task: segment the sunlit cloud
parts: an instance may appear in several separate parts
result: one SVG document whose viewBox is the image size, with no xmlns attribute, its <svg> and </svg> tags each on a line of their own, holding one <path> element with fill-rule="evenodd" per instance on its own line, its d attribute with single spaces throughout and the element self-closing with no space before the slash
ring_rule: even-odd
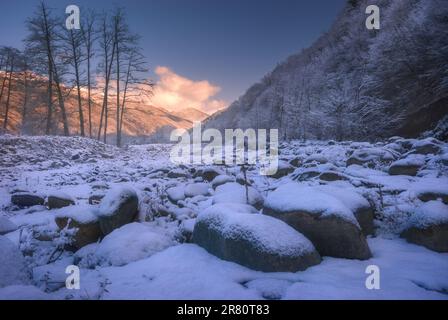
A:
<svg viewBox="0 0 448 320">
<path fill-rule="evenodd" d="M 164 108 L 170 111 L 178 111 L 189 108 L 195 108 L 210 114 L 227 107 L 227 101 L 212 98 L 220 92 L 221 88 L 205 80 L 199 81 L 192 80 L 177 74 L 167 67 L 159 66 L 155 69 L 155 74 L 159 77 L 151 101 L 153 105 Z"/>
</svg>

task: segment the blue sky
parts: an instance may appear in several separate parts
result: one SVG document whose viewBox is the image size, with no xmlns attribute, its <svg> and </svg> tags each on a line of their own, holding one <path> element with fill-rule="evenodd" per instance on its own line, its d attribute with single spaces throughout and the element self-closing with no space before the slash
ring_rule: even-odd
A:
<svg viewBox="0 0 448 320">
<path fill-rule="evenodd" d="M 56 13 L 64 14 L 66 5 L 75 4 L 81 7 L 81 12 L 87 8 L 98 11 L 107 10 L 117 5 L 126 8 L 131 29 L 142 36 L 142 44 L 153 71 L 159 66 L 168 67 L 171 76 L 175 75 L 193 81 L 207 80 L 212 87 L 221 89 L 213 91 L 216 99 L 231 102 L 244 93 L 248 88 L 290 55 L 310 45 L 322 33 L 328 30 L 347 0 L 177 0 L 132 0 L 128 1 L 84 0 L 46 0 Z M 1 36 L 0 44 L 22 47 L 22 40 L 26 34 L 24 22 L 33 12 L 39 0 L 0 0 L 1 15 L 0 24 Z M 151 76 L 155 81 L 160 77 L 152 72 Z M 166 77 L 166 69 L 160 69 Z"/>
</svg>

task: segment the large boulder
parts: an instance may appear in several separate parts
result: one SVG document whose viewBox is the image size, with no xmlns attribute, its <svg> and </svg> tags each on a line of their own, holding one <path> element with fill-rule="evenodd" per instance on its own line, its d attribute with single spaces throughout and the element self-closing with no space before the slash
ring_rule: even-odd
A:
<svg viewBox="0 0 448 320">
<path fill-rule="evenodd" d="M 425 161 L 424 156 L 418 155 L 409 155 L 408 157 L 399 160 L 392 163 L 389 169 L 389 175 L 401 175 L 416 176 L 421 167 L 425 166 Z"/>
<path fill-rule="evenodd" d="M 423 246 L 431 250 L 439 252 L 448 252 L 448 207 L 439 201 L 429 201 L 417 209 L 410 221 L 408 228 L 401 233 L 401 237 L 405 238 L 409 242 Z"/>
<path fill-rule="evenodd" d="M 220 175 L 216 177 L 215 177 L 211 183 L 213 189 L 215 189 L 219 186 L 225 184 L 229 182 L 235 182 L 236 178 L 231 176 L 225 175 Z"/>
<path fill-rule="evenodd" d="M 264 199 L 260 193 L 253 187 L 249 186 L 244 186 L 234 182 L 230 182 L 222 185 L 216 188 L 215 194 L 213 197 L 213 204 L 224 203 L 231 203 L 248 204 L 258 209 L 261 209 L 263 205 Z M 246 192 L 246 187 L 247 187 L 247 195 Z"/>
<path fill-rule="evenodd" d="M 13 285 L 23 285 L 29 283 L 29 273 L 26 266 L 25 260 L 22 254 L 16 245 L 10 240 L 4 236 L 0 236 L 0 255 L 1 259 L 0 268 L 0 288 Z"/>
<path fill-rule="evenodd" d="M 194 177 L 199 177 L 203 178 L 203 180 L 210 182 L 214 180 L 217 176 L 225 174 L 220 169 L 212 167 L 204 167 L 206 168 L 202 168 L 198 169 L 194 175 Z"/>
<path fill-rule="evenodd" d="M 18 193 L 20 194 L 13 194 L 11 197 L 11 203 L 15 205 L 22 208 L 25 207 L 29 207 L 39 205 L 44 205 L 45 199 L 42 197 L 38 195 L 34 194 L 22 193 Z"/>
<path fill-rule="evenodd" d="M 448 190 L 444 190 L 442 191 L 422 191 L 417 195 L 420 200 L 424 202 L 427 202 L 436 200 L 440 199 L 446 204 L 448 204 Z"/>
<path fill-rule="evenodd" d="M 79 249 L 91 243 L 97 242 L 102 236 L 98 219 L 93 208 L 86 206 L 74 206 L 62 209 L 56 214 L 55 221 L 57 225 L 61 230 L 65 228 L 70 229 L 76 229 L 76 232 L 74 236 L 72 245 L 77 249 Z"/>
<path fill-rule="evenodd" d="M 320 263 L 321 259 L 311 242 L 302 235 L 281 221 L 268 216 L 257 214 L 256 210 L 247 205 L 233 204 L 218 204 L 208 208 L 198 216 L 193 233 L 193 242 L 199 245 L 212 254 L 222 259 L 234 262 L 255 270 L 267 272 L 296 272 Z"/>
<path fill-rule="evenodd" d="M 75 201 L 68 195 L 61 193 L 57 194 L 53 194 L 48 196 L 47 201 L 48 208 L 51 210 L 54 209 L 58 209 L 66 207 L 73 205 L 75 205 Z"/>
<path fill-rule="evenodd" d="M 86 247 L 86 251 L 82 249 L 75 254 L 76 259 L 80 266 L 90 268 L 98 265 L 103 266 L 122 266 L 134 261 L 141 260 L 165 249 L 174 244 L 173 240 L 167 235 L 165 230 L 156 228 L 140 223 L 135 222 L 123 226 L 115 230 L 106 236 L 99 244 L 94 246 L 94 251 Z"/>
<path fill-rule="evenodd" d="M 268 195 L 264 205 L 263 213 L 273 216 L 285 222 L 310 239 L 318 251 L 321 255 L 342 258 L 366 260 L 372 256 L 365 237 L 358 222 L 353 213 L 341 200 L 330 194 L 321 191 L 317 188 L 302 186 L 296 183 L 290 183 L 282 186 Z"/>
<path fill-rule="evenodd" d="M 436 139 L 431 138 L 427 138 L 427 139 L 416 141 L 412 146 L 410 153 L 425 155 L 432 154 L 439 154 L 441 151 L 440 142 Z"/>
<path fill-rule="evenodd" d="M 176 204 L 177 202 L 185 199 L 185 186 L 183 185 L 177 185 L 179 186 L 172 187 L 167 189 L 166 191 L 168 199 L 173 203 Z"/>
<path fill-rule="evenodd" d="M 278 161 L 278 165 L 276 173 L 270 177 L 277 179 L 284 177 L 291 173 L 295 170 L 295 167 L 287 162 L 285 161 Z"/>
<path fill-rule="evenodd" d="M 359 224 L 364 235 L 370 235 L 374 234 L 374 211 L 372 207 L 368 201 L 361 195 L 357 193 L 355 188 L 350 185 L 346 183 L 340 183 L 333 185 L 326 185 L 318 186 L 317 189 L 332 196 L 336 198 L 343 203 L 346 207 L 352 211 L 356 219 Z"/>
<path fill-rule="evenodd" d="M 186 185 L 184 192 L 185 196 L 186 197 L 205 196 L 209 195 L 210 191 L 210 184 L 208 183 L 193 183 Z"/>
<path fill-rule="evenodd" d="M 2 216 L 0 216 L 0 235 L 4 235 L 8 233 L 12 232 L 18 229 L 18 227 L 12 222 L 8 219 Z"/>
<path fill-rule="evenodd" d="M 135 191 L 129 188 L 114 188 L 108 193 L 102 201 L 97 214 L 99 221 L 100 228 L 103 234 L 106 235 L 126 224 L 133 222 L 138 214 L 138 197 Z"/>
<path fill-rule="evenodd" d="M 347 166 L 354 165 L 364 165 L 364 164 L 368 165 L 373 166 L 377 163 L 389 163 L 397 159 L 400 154 L 394 151 L 379 147 L 371 147 L 369 148 L 364 148 L 356 150 L 353 153 L 346 163 Z"/>
</svg>

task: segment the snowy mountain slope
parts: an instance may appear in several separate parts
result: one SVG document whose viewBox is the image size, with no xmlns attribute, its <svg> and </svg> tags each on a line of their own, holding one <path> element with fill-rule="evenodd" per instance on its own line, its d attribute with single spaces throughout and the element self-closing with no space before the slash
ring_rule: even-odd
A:
<svg viewBox="0 0 448 320">
<path fill-rule="evenodd" d="M 33 74 L 33 80 L 29 82 L 27 102 L 24 109 L 25 95 L 22 86 L 21 74 L 15 73 L 12 79 L 12 86 L 7 127 L 6 131 L 12 134 L 24 133 L 26 134 L 41 135 L 45 133 L 45 128 L 47 112 L 45 97 L 45 83 L 43 78 Z M 126 111 L 124 115 L 123 130 L 123 135 L 129 138 L 141 136 L 148 137 L 152 135 L 161 128 L 168 127 L 174 129 L 178 128 L 187 129 L 192 127 L 192 121 L 187 118 L 183 118 L 181 114 L 177 115 L 162 108 L 134 101 L 129 101 L 126 106 Z M 79 114 L 77 102 L 77 96 L 68 88 L 65 89 L 67 95 L 65 103 L 67 111 L 70 134 L 75 135 L 79 134 Z M 99 93 L 93 97 L 92 110 L 92 128 L 93 136 L 97 136 L 100 119 L 102 98 Z M 114 138 L 116 127 L 115 106 L 111 104 L 108 117 L 108 134 L 110 143 Z M 53 134 L 63 134 L 62 127 L 60 122 L 61 114 L 58 106 L 56 106 L 54 111 L 53 128 Z M 88 106 L 87 99 L 83 98 L 83 104 L 84 124 L 87 135 L 89 133 L 88 114 Z M 2 109 L 1 116 L 3 121 L 5 112 L 3 105 L 5 102 L 2 97 Z M 0 71 L 1 79 L 4 75 Z"/>
<path fill-rule="evenodd" d="M 431 129 L 447 113 L 448 93 L 448 64 L 446 58 L 448 54 L 448 35 L 445 31 L 448 27 L 448 3 L 443 0 L 378 0 L 374 1 L 356 0 L 348 3 L 330 30 L 319 38 L 312 46 L 288 58 L 251 88 L 227 109 L 211 117 L 206 126 L 212 128 L 279 128 L 282 138 L 353 139 L 373 139 L 397 134 L 415 137 L 422 132 Z M 373 4 L 378 5 L 381 11 L 381 29 L 376 31 L 367 30 L 365 26 L 365 7 Z"/>
</svg>

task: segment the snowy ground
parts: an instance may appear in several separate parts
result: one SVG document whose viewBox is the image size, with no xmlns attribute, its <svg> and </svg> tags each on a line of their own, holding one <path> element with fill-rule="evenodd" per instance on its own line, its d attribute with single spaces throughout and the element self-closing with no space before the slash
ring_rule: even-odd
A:
<svg viewBox="0 0 448 320">
<path fill-rule="evenodd" d="M 282 299 L 448 299 L 448 253 L 439 253 L 407 242 L 398 236 L 411 223 L 425 223 L 414 219 L 423 213 L 430 219 L 445 219 L 446 206 L 440 200 L 424 203 L 420 196 L 425 193 L 448 194 L 448 145 L 437 142 L 438 154 L 417 155 L 411 151 L 434 141 L 394 139 L 383 143 L 292 142 L 281 146 L 281 167 L 286 175 L 275 178 L 260 177 L 256 167 L 247 172 L 253 186 L 249 190 L 249 203 L 257 208 L 278 187 L 294 182 L 310 189 L 327 185 L 338 190 L 349 190 L 365 198 L 375 210 L 375 234 L 367 239 L 373 258 L 364 261 L 324 257 L 321 263 L 298 273 L 270 273 L 255 271 L 231 262 L 221 260 L 195 244 L 187 243 L 185 235 L 193 229 L 197 214 L 216 203 L 245 203 L 244 189 L 234 182 L 243 179 L 239 167 L 215 167 L 221 174 L 211 185 L 194 175 L 190 167 L 177 167 L 169 162 L 170 145 L 154 145 L 132 146 L 121 150 L 82 138 L 20 138 L 5 136 L 0 138 L 0 216 L 8 219 L 19 228 L 4 235 L 20 248 L 25 257 L 29 280 L 0 288 L 0 299 Z M 133 188 L 139 197 L 139 219 L 107 236 L 101 242 L 88 245 L 76 252 L 64 250 L 55 262 L 52 254 L 63 239 L 54 220 L 55 216 L 76 207 L 48 210 L 43 204 L 22 209 L 11 204 L 11 195 L 24 191 L 44 196 L 55 195 L 72 198 L 80 215 L 99 205 L 87 206 L 90 195 L 103 195 L 116 186 Z M 81 269 L 81 290 L 65 290 L 65 267 L 76 263 Z M 368 275 L 364 272 L 369 264 L 380 267 L 380 290 L 368 290 L 364 284 Z M 418 168 L 416 176 L 388 174 L 388 169 L 395 164 Z M 338 176 L 333 182 L 320 179 L 320 175 L 329 172 Z M 442 211 L 428 213 L 428 204 Z M 342 201 L 350 210 L 350 198 Z M 220 187 L 211 186 L 226 182 Z"/>
</svg>

